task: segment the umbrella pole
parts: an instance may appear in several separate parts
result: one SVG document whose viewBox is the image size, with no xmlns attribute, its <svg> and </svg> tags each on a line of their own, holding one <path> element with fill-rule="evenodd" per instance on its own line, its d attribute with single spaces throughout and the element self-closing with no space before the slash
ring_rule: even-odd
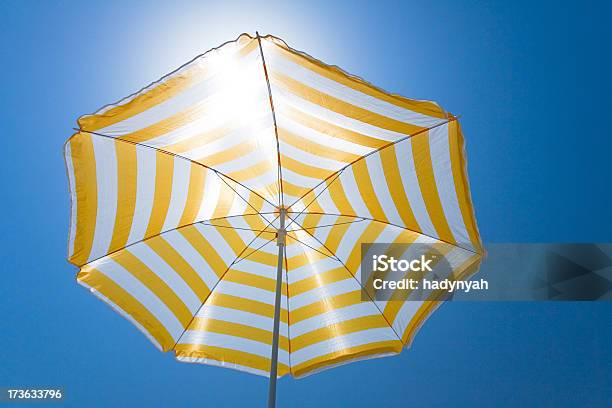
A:
<svg viewBox="0 0 612 408">
<path fill-rule="evenodd" d="M 269 390 L 268 408 L 274 408 L 276 400 L 277 366 L 278 362 L 278 351 L 279 333 L 280 321 L 281 299 L 282 277 L 283 263 L 286 231 L 285 230 L 285 216 L 286 210 L 282 207 L 280 210 L 280 226 L 277 233 L 278 259 L 276 282 L 275 304 L 274 315 L 273 335 L 272 348 Z"/>
</svg>

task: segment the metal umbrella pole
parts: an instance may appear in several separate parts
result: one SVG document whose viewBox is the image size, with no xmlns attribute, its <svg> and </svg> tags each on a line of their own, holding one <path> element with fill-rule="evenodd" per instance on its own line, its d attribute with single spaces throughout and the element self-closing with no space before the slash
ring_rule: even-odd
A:
<svg viewBox="0 0 612 408">
<path fill-rule="evenodd" d="M 274 314 L 273 335 L 271 361 L 270 379 L 269 384 L 269 391 L 268 408 L 274 408 L 276 400 L 277 369 L 278 361 L 279 335 L 281 303 L 282 273 L 284 258 L 284 250 L 286 242 L 286 236 L 285 223 L 286 209 L 281 208 L 279 217 L 280 219 L 280 225 L 277 234 L 278 258 L 276 282 L 275 305 Z"/>
</svg>

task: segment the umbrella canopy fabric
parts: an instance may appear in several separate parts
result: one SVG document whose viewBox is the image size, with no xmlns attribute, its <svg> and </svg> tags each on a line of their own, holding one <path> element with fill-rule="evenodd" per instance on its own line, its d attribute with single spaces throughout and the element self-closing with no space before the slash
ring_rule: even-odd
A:
<svg viewBox="0 0 612 408">
<path fill-rule="evenodd" d="M 217 365 L 268 376 L 270 371 L 277 262 L 276 244 L 280 210 L 286 211 L 287 227 L 281 301 L 278 375 L 302 376 L 353 360 L 396 354 L 411 343 L 414 334 L 438 304 L 435 292 L 427 301 L 408 301 L 402 293 L 392 301 L 363 300 L 359 276 L 361 243 L 437 244 L 457 277 L 469 276 L 477 267 L 483 250 L 474 216 L 467 176 L 463 137 L 457 119 L 432 102 L 412 100 L 385 92 L 354 76 L 293 49 L 277 38 L 245 35 L 212 50 L 138 92 L 78 120 L 79 129 L 64 145 L 72 204 L 68 259 L 80 268 L 76 280 L 138 327 L 161 351 L 174 351 L 179 360 Z"/>
</svg>

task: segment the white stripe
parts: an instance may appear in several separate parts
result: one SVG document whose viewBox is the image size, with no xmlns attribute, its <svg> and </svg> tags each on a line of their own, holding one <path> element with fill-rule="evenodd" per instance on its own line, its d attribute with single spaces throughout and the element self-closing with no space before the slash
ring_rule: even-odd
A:
<svg viewBox="0 0 612 408">
<path fill-rule="evenodd" d="M 140 243 L 129 247 L 126 250 L 135 256 L 143 263 L 156 275 L 168 285 L 172 290 L 186 305 L 192 314 L 196 312 L 201 303 L 198 297 L 193 290 L 173 268 L 169 265 L 154 251 L 146 244 Z"/>
<path fill-rule="evenodd" d="M 272 318 L 248 312 L 230 308 L 213 305 L 205 304 L 196 316 L 199 318 L 221 320 L 227 322 L 240 324 L 272 332 L 274 322 Z M 280 321 L 280 333 L 287 333 L 288 327 L 287 323 Z"/>
<path fill-rule="evenodd" d="M 463 246 L 472 247 L 463 219 L 459 205 L 455 187 L 455 182 L 452 171 L 449 147 L 449 137 L 453 137 L 448 132 L 448 123 L 446 125 L 433 129 L 429 133 L 429 141 L 434 174 L 437 188 L 442 206 L 451 231 L 457 243 Z"/>
<path fill-rule="evenodd" d="M 71 205 L 70 226 L 68 246 L 68 258 L 72 257 L 74 253 L 74 244 L 77 226 L 77 200 L 75 184 L 75 179 L 70 142 L 67 142 L 65 149 L 65 159 L 69 181 L 69 188 L 71 199 Z"/>
<path fill-rule="evenodd" d="M 132 225 L 127 244 L 141 240 L 145 235 L 153 205 L 155 188 L 156 166 L 156 150 L 140 146 L 136 146 L 137 164 L 137 176 L 136 185 L 137 187 L 136 200 Z"/>
<path fill-rule="evenodd" d="M 381 315 L 380 311 L 376 307 L 372 302 L 361 302 L 356 304 L 347 306 L 342 308 L 334 309 L 329 311 L 304 320 L 291 325 L 290 329 L 291 339 L 293 339 L 299 336 L 324 327 L 328 327 L 345 321 L 361 317 Z"/>
<path fill-rule="evenodd" d="M 349 224 L 349 227 L 344 234 L 340 242 L 336 251 L 336 256 L 340 259 L 347 259 L 355 246 L 358 240 L 360 240 L 361 236 L 366 229 L 373 221 L 361 221 L 363 222 L 353 223 Z"/>
<path fill-rule="evenodd" d="M 395 145 L 398 166 L 405 192 L 416 220 L 421 232 L 431 236 L 437 236 L 437 233 L 433 225 L 424 202 L 416 172 L 413 156 L 411 138 L 404 141 L 400 142 Z"/>
<path fill-rule="evenodd" d="M 202 279 L 209 289 L 213 288 L 219 279 L 212 268 L 200 254 L 182 234 L 177 230 L 173 230 L 163 235 L 164 239 L 186 260 Z"/>
<path fill-rule="evenodd" d="M 201 204 L 196 220 L 199 221 L 207 220 L 211 219 L 217 206 L 222 188 L 226 189 L 227 187 L 217 174 L 207 169 L 205 177 L 205 185 L 203 191 Z"/>
<path fill-rule="evenodd" d="M 302 307 L 323 301 L 327 298 L 358 290 L 360 290 L 360 287 L 356 280 L 352 277 L 348 277 L 348 271 L 347 273 L 347 279 L 335 282 L 319 287 L 317 287 L 309 291 L 296 295 L 291 295 L 291 311 L 296 310 Z"/>
<path fill-rule="evenodd" d="M 232 369 L 238 371 L 245 372 L 251 374 L 262 376 L 268 378 L 269 376 L 269 372 L 249 367 L 234 363 L 205 358 L 188 357 L 177 355 L 176 359 L 181 362 L 192 363 L 204 364 L 219 367 Z"/>
<path fill-rule="evenodd" d="M 116 312 L 130 322 L 148 338 L 154 345 L 158 349 L 162 352 L 162 347 L 158 342 L 151 334 L 148 330 L 143 327 L 143 326 L 124 310 L 117 305 L 112 301 L 96 289 L 91 287 L 83 281 L 77 280 L 78 284 L 86 288 L 93 294 L 101 300 L 106 303 Z"/>
<path fill-rule="evenodd" d="M 345 166 L 345 162 L 330 159 L 295 147 L 285 142 L 280 141 L 280 153 L 304 164 L 327 170 L 331 173 L 336 171 Z"/>
<path fill-rule="evenodd" d="M 224 236 L 214 227 L 206 225 L 199 224 L 195 224 L 195 227 L 201 234 L 210 244 L 214 246 L 215 252 L 222 258 L 224 262 L 228 265 L 236 258 L 236 254 L 227 242 Z M 223 232 L 224 228 L 218 228 Z M 241 248 L 237 250 L 241 250 Z"/>
<path fill-rule="evenodd" d="M 313 71 L 303 67 L 283 57 L 282 53 L 277 51 L 277 47 L 267 44 L 266 50 L 274 51 L 274 56 L 269 63 L 271 70 L 280 72 L 306 85 L 319 91 L 351 104 L 381 115 L 400 121 L 424 127 L 429 127 L 438 123 L 444 120 L 419 113 L 396 105 L 374 97 L 356 90 L 318 74 Z"/>
<path fill-rule="evenodd" d="M 354 119 L 325 108 L 319 105 L 310 102 L 288 91 L 283 88 L 271 83 L 272 91 L 276 103 L 277 100 L 281 104 L 285 103 L 291 106 L 295 109 L 303 111 L 311 116 L 342 128 L 368 136 L 387 141 L 394 141 L 407 136 L 406 134 L 392 131 L 385 129 L 363 122 Z"/>
<path fill-rule="evenodd" d="M 289 273 L 289 283 L 293 284 L 312 277 L 320 275 L 328 271 L 339 268 L 337 267 L 343 268 L 341 264 L 338 261 L 328 257 L 316 260 L 320 255 L 306 247 L 305 248 L 304 253 L 307 257 L 310 254 L 315 256 L 315 259 L 309 263 L 298 268 L 292 269 Z M 347 276 L 348 278 L 348 271 Z"/>
<path fill-rule="evenodd" d="M 155 294 L 129 272 L 111 258 L 105 258 L 100 262 L 94 262 L 91 266 L 108 277 L 125 290 L 145 307 L 167 330 L 175 341 L 183 330 L 183 326 L 174 314 Z"/>
<path fill-rule="evenodd" d="M 262 289 L 229 281 L 221 280 L 215 289 L 215 293 L 225 294 L 240 297 L 240 298 L 252 300 L 264 303 L 270 305 L 274 305 L 275 301 L 275 292 Z M 282 293 L 281 298 L 283 303 L 286 303 L 286 296 Z M 293 296 L 292 298 L 292 304 L 293 302 Z"/>
<path fill-rule="evenodd" d="M 166 100 L 122 121 L 98 130 L 98 132 L 107 135 L 116 137 L 139 130 L 152 125 L 160 121 L 197 105 L 205 104 L 212 95 L 225 93 L 224 84 L 225 86 L 227 73 L 222 69 L 217 70 L 219 71 L 209 74 L 207 78 L 176 95 L 171 98 Z M 236 61 L 239 65 L 240 70 L 247 70 L 249 64 L 262 64 L 258 61 L 259 55 L 252 52 L 248 56 Z M 209 64 L 206 69 L 211 69 Z"/>
<path fill-rule="evenodd" d="M 175 228 L 178 226 L 186 204 L 191 170 L 191 163 L 184 159 L 178 157 L 174 157 L 174 161 L 172 183 L 170 202 L 162 230 L 165 231 Z"/>
<path fill-rule="evenodd" d="M 241 257 L 241 259 L 232 266 L 233 270 L 239 271 L 262 277 L 276 281 L 276 272 L 277 274 L 276 266 L 265 265 L 249 259 L 248 255 L 256 255 L 252 253 L 258 246 L 263 245 L 263 241 L 260 245 L 253 245 L 248 249 L 245 252 Z M 264 248 L 270 247 L 274 247 L 274 241 L 270 241 Z M 282 282 L 286 282 L 285 275 L 283 272 Z M 276 258 L 277 254 L 275 252 L 274 257 Z M 263 251 L 255 251 L 259 253 Z"/>
<path fill-rule="evenodd" d="M 117 204 L 117 165 L 115 145 L 115 141 L 104 137 L 96 136 L 91 135 L 94 149 L 96 168 L 97 200 L 96 223 L 91 253 L 88 259 L 91 260 L 107 254 L 111 243 L 115 223 Z"/>
<path fill-rule="evenodd" d="M 371 329 L 340 336 L 314 344 L 299 350 L 291 353 L 292 364 L 295 366 L 321 356 L 349 348 L 376 342 L 399 340 L 390 327 L 385 328 L 379 328 Z"/>
<path fill-rule="evenodd" d="M 360 156 L 364 155 L 373 150 L 373 148 L 361 145 L 344 139 L 331 136 L 301 124 L 292 119 L 284 114 L 286 110 L 282 104 L 280 104 L 277 110 L 277 118 L 278 126 L 285 129 L 290 132 L 316 143 L 325 146 L 329 146 L 341 151 Z"/>
<path fill-rule="evenodd" d="M 239 127 L 233 129 L 224 135 L 207 143 L 195 147 L 180 154 L 182 155 L 201 162 L 206 165 L 206 158 L 217 153 L 234 148 L 244 143 L 251 144 L 256 148 L 255 132 L 259 132 L 274 125 L 268 111 L 265 116 L 258 117 L 251 122 L 243 126 L 238 125 Z M 200 134 L 195 134 L 192 136 L 197 136 Z"/>
<path fill-rule="evenodd" d="M 342 173 L 337 181 L 341 183 L 347 198 L 356 216 L 357 215 L 366 218 L 373 218 L 367 207 L 358 187 L 354 172 L 352 167 L 347 167 Z"/>
<path fill-rule="evenodd" d="M 269 359 L 271 355 L 271 345 L 248 339 L 219 333 L 195 331 L 188 330 L 182 337 L 179 344 L 198 344 L 207 346 L 224 348 L 248 353 L 260 356 Z M 279 348 L 278 353 L 278 361 L 283 364 L 289 365 L 289 352 Z"/>
<path fill-rule="evenodd" d="M 307 192 L 307 189 L 310 189 L 321 183 L 322 180 L 318 178 L 310 177 L 297 173 L 283 166 L 282 169 L 283 182 L 287 182 L 295 185 L 299 187 L 305 189 L 299 194 L 303 194 Z M 312 200 L 311 197 L 308 201 Z M 332 172 L 330 170 L 330 175 Z"/>
<path fill-rule="evenodd" d="M 375 194 L 375 198 L 377 199 L 381 206 L 385 215 L 389 222 L 398 225 L 402 225 L 404 224 L 399 214 L 389 190 L 389 186 L 382 167 L 382 159 L 380 154 L 373 154 L 366 159 L 366 163 L 369 175 Z"/>
</svg>

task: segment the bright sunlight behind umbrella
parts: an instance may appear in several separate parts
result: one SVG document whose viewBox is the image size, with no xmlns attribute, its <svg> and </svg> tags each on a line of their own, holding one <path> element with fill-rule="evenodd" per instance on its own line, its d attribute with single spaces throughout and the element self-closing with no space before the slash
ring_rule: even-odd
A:
<svg viewBox="0 0 612 408">
<path fill-rule="evenodd" d="M 435 293 L 423 300 L 412 300 L 402 293 L 387 301 L 364 297 L 360 271 L 362 243 L 437 244 L 456 277 L 467 277 L 476 269 L 483 251 L 471 204 L 462 134 L 457 119 L 432 102 L 413 100 L 390 94 L 354 76 L 293 49 L 277 38 L 243 35 L 199 57 L 133 95 L 78 120 L 79 129 L 64 146 L 72 201 L 69 260 L 80 268 L 76 280 L 138 327 L 161 351 L 173 351 L 181 361 L 211 364 L 270 377 L 270 406 L 274 406 L 276 377 L 288 374 L 299 377 L 355 360 L 396 354 L 409 345 L 419 327 L 439 303 Z"/>
</svg>

